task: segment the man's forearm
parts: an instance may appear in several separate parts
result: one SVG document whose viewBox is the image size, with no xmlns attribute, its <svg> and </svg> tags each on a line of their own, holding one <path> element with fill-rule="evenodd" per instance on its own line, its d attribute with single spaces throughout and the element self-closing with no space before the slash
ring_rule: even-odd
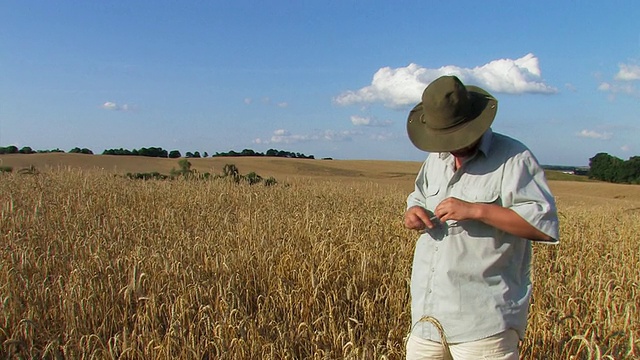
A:
<svg viewBox="0 0 640 360">
<path fill-rule="evenodd" d="M 508 208 L 493 204 L 487 204 L 475 203 L 475 219 L 498 229 L 519 237 L 535 241 L 552 241 L 553 239 L 549 236 L 536 228 L 521 217 L 514 211 Z"/>
</svg>

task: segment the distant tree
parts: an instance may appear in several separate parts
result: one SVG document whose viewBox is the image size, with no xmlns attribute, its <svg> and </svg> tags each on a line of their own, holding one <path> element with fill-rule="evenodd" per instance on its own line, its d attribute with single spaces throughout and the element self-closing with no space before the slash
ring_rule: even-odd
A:
<svg viewBox="0 0 640 360">
<path fill-rule="evenodd" d="M 181 155 L 180 151 L 176 150 L 172 150 L 169 154 L 169 158 L 180 158 L 181 156 Z"/>
<path fill-rule="evenodd" d="M 595 179 L 609 182 L 622 183 L 640 183 L 640 157 L 635 156 L 626 161 L 610 155 L 606 153 L 599 153 L 589 159 L 589 163 L 590 167 L 589 172 L 589 177 Z"/>
<path fill-rule="evenodd" d="M 64 151 L 58 148 L 54 149 L 48 150 L 37 150 L 37 153 L 64 153 Z"/>
<path fill-rule="evenodd" d="M 619 175 L 621 182 L 627 183 L 640 184 L 640 156 L 633 156 L 623 163 L 621 167 Z"/>
<path fill-rule="evenodd" d="M 239 153 L 232 150 L 225 153 L 221 153 L 217 152 L 213 155 L 214 157 L 223 156 L 263 156 L 278 157 L 293 158 L 314 159 L 314 155 L 307 156 L 302 153 L 296 153 L 287 151 L 272 149 L 267 150 L 266 153 L 257 152 L 251 149 L 245 149 Z"/>
<path fill-rule="evenodd" d="M 12 146 L 4 147 L 0 147 L 0 154 L 14 154 L 18 153 L 18 149 L 16 146 L 10 145 Z"/>
<path fill-rule="evenodd" d="M 69 151 L 69 153 L 73 153 L 86 154 L 92 155 L 93 153 L 90 149 L 86 148 L 82 148 L 76 147 Z"/>
<path fill-rule="evenodd" d="M 267 149 L 266 155 L 269 156 L 278 156 L 278 150 L 273 149 L 269 149 L 268 151 Z"/>
<path fill-rule="evenodd" d="M 193 157 L 196 158 L 200 158 L 201 156 L 199 152 L 200 151 L 196 151 L 193 153 Z"/>
<path fill-rule="evenodd" d="M 207 152 L 206 151 L 203 153 L 203 157 L 206 158 L 209 156 Z"/>
<path fill-rule="evenodd" d="M 34 154 L 35 152 L 31 147 L 27 146 L 23 147 L 19 150 L 19 153 L 24 154 Z"/>
<path fill-rule="evenodd" d="M 194 156 L 195 155 L 191 152 L 186 152 L 185 157 L 188 158 L 193 158 Z"/>
<path fill-rule="evenodd" d="M 136 151 L 135 149 L 132 151 L 133 155 L 145 156 L 150 157 L 154 157 L 167 158 L 169 153 L 165 150 L 159 147 L 155 147 L 145 148 L 144 147 Z"/>
<path fill-rule="evenodd" d="M 243 149 L 241 153 L 239 154 L 242 156 L 255 156 L 256 154 L 254 150 L 248 149 Z"/>
</svg>

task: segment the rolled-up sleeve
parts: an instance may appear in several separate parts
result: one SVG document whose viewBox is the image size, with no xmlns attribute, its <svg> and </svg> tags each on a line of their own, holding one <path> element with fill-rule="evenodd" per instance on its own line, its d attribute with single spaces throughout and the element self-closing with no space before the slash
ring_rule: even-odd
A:
<svg viewBox="0 0 640 360">
<path fill-rule="evenodd" d="M 553 239 L 550 243 L 555 244 L 559 243 L 559 225 L 555 200 L 550 190 L 543 170 L 529 151 L 525 152 L 509 160 L 505 165 L 502 183 L 503 205 L 511 209 L 533 226 Z"/>
<path fill-rule="evenodd" d="M 410 193 L 407 199 L 407 209 L 408 209 L 414 206 L 418 206 L 425 207 L 425 190 L 427 187 L 427 182 L 425 170 L 426 164 L 428 160 L 426 160 L 422 165 L 422 166 L 416 177 L 414 191 Z"/>
</svg>

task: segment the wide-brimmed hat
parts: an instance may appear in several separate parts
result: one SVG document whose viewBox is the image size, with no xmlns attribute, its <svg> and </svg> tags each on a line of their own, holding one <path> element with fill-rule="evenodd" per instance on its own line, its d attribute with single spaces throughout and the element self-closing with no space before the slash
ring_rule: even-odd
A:
<svg viewBox="0 0 640 360">
<path fill-rule="evenodd" d="M 448 152 L 464 148 L 472 144 L 481 137 L 483 133 L 489 129 L 495 117 L 497 110 L 497 101 L 491 94 L 477 86 L 466 86 L 455 76 L 442 76 L 429 84 L 423 92 L 422 101 L 412 109 L 408 117 L 407 128 L 409 138 L 416 147 L 424 151 L 435 152 Z"/>
</svg>

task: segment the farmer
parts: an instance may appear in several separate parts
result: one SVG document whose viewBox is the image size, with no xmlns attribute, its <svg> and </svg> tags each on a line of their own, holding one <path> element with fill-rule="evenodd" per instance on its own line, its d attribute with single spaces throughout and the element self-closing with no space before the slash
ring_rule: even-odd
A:
<svg viewBox="0 0 640 360">
<path fill-rule="evenodd" d="M 557 243 L 559 238 L 556 205 L 542 170 L 533 154 L 520 142 L 492 131 L 490 127 L 497 112 L 497 100 L 485 90 L 475 86 L 465 86 L 456 76 L 443 76 L 430 83 L 423 92 L 422 100 L 409 114 L 407 127 L 409 138 L 418 149 L 430 152 L 416 178 L 414 191 L 408 196 L 404 221 L 406 228 L 421 231 L 415 250 L 411 279 L 412 330 L 407 340 L 407 359 L 518 359 L 518 342 L 524 337 L 531 292 L 530 265 L 533 241 Z M 444 336 L 442 340 L 438 327 Z"/>
</svg>

